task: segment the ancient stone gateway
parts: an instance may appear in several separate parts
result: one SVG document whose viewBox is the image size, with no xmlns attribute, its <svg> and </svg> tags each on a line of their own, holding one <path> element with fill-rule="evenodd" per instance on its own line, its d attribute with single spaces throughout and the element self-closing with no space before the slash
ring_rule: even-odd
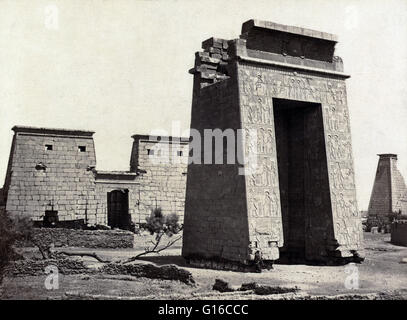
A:
<svg viewBox="0 0 407 320">
<path fill-rule="evenodd" d="M 191 163 L 188 167 L 187 188 L 184 223 L 183 256 L 191 262 L 218 261 L 248 264 L 255 259 L 256 252 L 260 252 L 264 260 L 276 260 L 281 258 L 344 262 L 359 258 L 358 252 L 362 239 L 362 227 L 356 201 L 351 140 L 345 81 L 349 76 L 343 73 L 342 59 L 334 55 L 336 36 L 322 32 L 251 19 L 243 24 L 241 38 L 233 40 L 210 38 L 202 43 L 203 52 L 196 52 L 195 67 L 189 71 L 194 75 L 191 127 L 204 135 L 204 129 L 230 129 L 243 132 L 241 142 L 245 160 L 255 155 L 256 171 L 250 170 L 249 163 L 219 164 Z M 258 137 L 255 145 L 246 137 L 254 131 Z M 202 160 L 205 148 L 202 138 Z"/>
</svg>

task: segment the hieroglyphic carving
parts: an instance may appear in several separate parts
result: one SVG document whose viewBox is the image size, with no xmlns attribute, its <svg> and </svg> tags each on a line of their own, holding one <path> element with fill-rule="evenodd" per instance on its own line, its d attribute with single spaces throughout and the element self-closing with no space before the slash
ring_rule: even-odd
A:
<svg viewBox="0 0 407 320">
<path fill-rule="evenodd" d="M 303 74 L 299 75 L 295 72 L 287 72 L 279 71 L 266 67 L 259 68 L 243 64 L 244 68 L 239 69 L 239 75 L 241 82 L 242 93 L 249 95 L 254 93 L 268 97 L 280 98 L 304 101 L 315 102 L 332 105 L 346 105 L 346 91 L 344 82 L 340 80 L 307 75 Z"/>
<path fill-rule="evenodd" d="M 248 213 L 249 223 L 249 232 L 251 241 L 255 241 L 260 246 L 263 253 L 263 258 L 276 260 L 275 251 L 269 251 L 268 244 L 272 239 L 282 247 L 283 241 L 279 192 L 274 126 L 274 118 L 271 97 L 267 97 L 268 86 L 265 78 L 267 75 L 263 73 L 257 73 L 250 76 L 250 81 L 240 81 L 241 93 L 240 97 L 241 101 L 242 127 L 244 128 L 246 137 L 249 135 L 248 131 L 255 129 L 257 133 L 257 142 L 255 145 L 249 142 L 245 144 L 245 154 L 257 155 L 257 169 L 246 177 Z M 259 222 L 267 218 L 268 223 Z M 271 219 L 276 220 L 272 224 Z"/>
<path fill-rule="evenodd" d="M 249 210 L 249 217 L 252 218 L 274 217 L 278 217 L 279 211 L 279 198 L 276 190 L 269 188 L 270 189 L 265 189 L 264 193 L 257 193 L 258 189 L 248 188 L 248 193 L 252 196 L 248 198 Z"/>
<path fill-rule="evenodd" d="M 335 237 L 341 246 L 346 247 L 352 246 L 359 247 L 361 238 L 361 225 L 359 220 L 356 199 L 349 117 L 346 99 L 346 89 L 344 81 L 335 77 L 312 75 L 302 72 L 294 72 L 278 70 L 267 66 L 256 67 L 248 63 L 240 63 L 238 70 L 242 116 L 242 125 L 246 128 L 257 128 L 259 139 L 256 153 L 269 155 L 274 159 L 276 155 L 275 144 L 268 147 L 270 139 L 274 141 L 274 134 L 272 106 L 272 98 L 278 98 L 320 103 L 322 107 L 322 113 L 325 136 L 326 155 L 316 154 L 310 156 L 318 159 L 323 155 L 327 160 L 332 214 L 334 218 L 334 229 Z M 254 193 L 263 193 L 265 187 L 269 187 L 266 173 L 268 169 L 264 167 L 264 163 L 260 161 L 259 173 L 245 178 L 248 186 L 258 188 L 252 193 L 248 192 L 248 203 L 254 203 Z M 320 174 L 321 168 L 311 168 L 314 174 Z M 273 135 L 265 136 L 264 132 L 270 129 Z M 279 179 L 277 174 L 269 176 L 271 180 Z M 320 203 L 317 198 L 316 204 Z M 322 151 L 316 149 L 317 153 Z M 259 211 L 260 206 L 256 204 Z"/>
<path fill-rule="evenodd" d="M 342 110 L 341 112 L 337 112 L 337 106 L 335 105 L 328 105 L 324 107 L 324 108 L 326 116 L 326 122 L 325 127 L 327 131 L 341 133 L 345 133 L 345 134 L 349 133 L 348 119 L 349 119 L 347 108 L 341 108 Z"/>
<path fill-rule="evenodd" d="M 262 237 L 260 237 L 266 235 L 265 239 L 269 240 L 278 242 L 280 237 L 279 230 L 276 228 L 271 228 L 270 226 L 274 223 L 273 219 L 261 220 L 257 219 L 251 219 L 249 222 L 249 229 L 254 230 L 253 235 L 253 237 L 256 241 L 261 242 Z"/>
<path fill-rule="evenodd" d="M 342 160 L 347 161 L 352 160 L 352 153 L 351 144 L 348 138 L 337 134 L 327 134 L 327 137 L 328 151 L 331 157 L 331 159 L 338 161 L 338 160 Z"/>
<path fill-rule="evenodd" d="M 352 190 L 354 186 L 354 172 L 352 167 L 348 166 L 347 166 L 343 168 L 341 162 L 334 162 L 331 167 L 331 171 L 330 173 L 331 179 L 331 183 L 334 189 L 344 189 L 342 190 L 350 189 Z"/>
<path fill-rule="evenodd" d="M 338 198 L 336 194 L 334 194 L 333 203 L 335 204 L 336 208 L 336 212 L 340 212 L 342 218 L 347 218 L 358 217 L 358 211 L 356 210 L 355 199 L 349 199 L 349 197 L 345 197 L 343 192 L 340 192 Z"/>
<path fill-rule="evenodd" d="M 275 184 L 278 182 L 278 178 L 277 173 L 278 169 L 276 163 L 269 157 L 259 157 L 259 162 L 260 164 L 255 172 L 251 172 L 247 181 L 248 186 L 255 187 L 279 187 Z"/>
<path fill-rule="evenodd" d="M 272 106 L 269 99 L 267 98 L 256 97 L 255 99 L 244 96 L 242 99 L 242 105 L 246 107 L 243 110 L 243 123 L 258 124 L 273 125 L 273 121 Z"/>
</svg>

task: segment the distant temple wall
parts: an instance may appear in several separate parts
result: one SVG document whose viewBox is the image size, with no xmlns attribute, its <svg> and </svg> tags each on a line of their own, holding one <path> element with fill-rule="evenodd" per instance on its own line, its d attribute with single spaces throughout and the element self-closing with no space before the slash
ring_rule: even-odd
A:
<svg viewBox="0 0 407 320">
<path fill-rule="evenodd" d="M 154 137 L 135 135 L 133 144 L 130 168 L 139 174 L 138 180 L 140 184 L 139 191 L 139 208 L 138 208 L 140 219 L 144 222 L 146 217 L 150 214 L 152 209 L 159 207 L 166 213 L 175 213 L 179 216 L 181 221 L 183 221 L 184 211 L 188 156 L 189 152 L 189 139 L 173 137 L 170 141 L 165 137 L 161 137 L 161 140 L 154 140 Z"/>
<path fill-rule="evenodd" d="M 42 219 L 46 210 L 57 210 L 60 220 L 71 220 L 84 218 L 86 214 L 95 214 L 95 188 L 93 172 L 89 168 L 96 166 L 96 160 L 92 132 L 59 132 L 49 131 L 45 134 L 40 132 L 14 128 L 15 133 L 11 161 L 7 174 L 6 189 L 6 211 L 18 214 L 27 214 L 35 220 Z"/>
<path fill-rule="evenodd" d="M 170 137 L 163 137 L 163 141 L 149 141 L 149 136 L 135 135 L 130 165 L 131 171 L 96 171 L 96 158 L 92 131 L 22 127 L 17 126 L 13 128 L 15 133 L 12 144 L 9 163 L 3 192 L 7 212 L 19 215 L 27 215 L 36 221 L 43 221 L 46 211 L 57 212 L 59 221 L 66 221 L 83 219 L 86 223 L 107 225 L 109 221 L 108 215 L 109 209 L 113 215 L 122 210 L 127 210 L 133 223 L 143 223 L 155 207 L 161 207 L 164 214 L 175 213 L 183 220 L 189 140 L 184 138 L 172 141 Z M 161 155 L 169 154 L 171 162 L 157 161 L 158 155 L 150 150 L 163 150 Z M 125 193 L 129 203 L 124 205 L 115 200 L 115 192 Z"/>
</svg>

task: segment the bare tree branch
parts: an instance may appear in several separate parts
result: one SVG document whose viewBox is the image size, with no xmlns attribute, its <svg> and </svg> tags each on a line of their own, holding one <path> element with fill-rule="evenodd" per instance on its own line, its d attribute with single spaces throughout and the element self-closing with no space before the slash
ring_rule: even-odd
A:
<svg viewBox="0 0 407 320">
<path fill-rule="evenodd" d="M 175 214 L 164 215 L 160 207 L 156 207 L 152 212 L 150 216 L 146 220 L 146 224 L 141 225 L 141 228 L 147 231 L 149 231 L 152 236 L 155 235 L 155 241 L 150 240 L 153 246 L 152 248 L 146 247 L 144 252 L 140 253 L 137 255 L 126 260 L 121 263 L 128 263 L 136 260 L 140 257 L 147 254 L 152 253 L 157 253 L 157 254 L 173 245 L 174 243 L 182 238 L 182 235 L 172 241 L 168 241 L 168 243 L 160 248 L 159 247 L 162 239 L 164 235 L 171 237 L 176 234 L 177 234 L 183 229 L 183 225 L 178 223 L 178 216 Z"/>
<path fill-rule="evenodd" d="M 157 241 L 152 249 L 147 249 L 143 252 L 133 257 L 132 257 L 122 263 L 128 263 L 132 262 L 136 260 L 140 257 L 147 254 L 152 253 L 157 253 L 157 254 L 173 245 L 176 242 L 182 238 L 182 235 L 177 238 L 173 240 L 168 242 L 166 245 L 159 249 L 157 249 L 157 248 L 159 244 L 160 240 Z M 158 238 L 161 239 L 161 238 L 162 237 Z"/>
<path fill-rule="evenodd" d="M 32 237 L 31 241 L 38 249 L 41 254 L 43 259 L 49 259 L 51 255 L 50 245 L 49 244 L 45 244 L 45 245 L 40 242 L 42 241 L 36 241 L 38 240 L 34 237 Z"/>
</svg>

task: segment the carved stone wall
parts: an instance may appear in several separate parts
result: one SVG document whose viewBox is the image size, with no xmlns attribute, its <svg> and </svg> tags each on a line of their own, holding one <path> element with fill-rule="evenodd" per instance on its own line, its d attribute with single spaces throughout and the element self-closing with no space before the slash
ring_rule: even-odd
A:
<svg viewBox="0 0 407 320">
<path fill-rule="evenodd" d="M 333 257 L 352 258 L 360 247 L 362 239 L 362 226 L 356 201 L 350 126 L 346 96 L 346 89 L 341 59 L 332 55 L 336 40 L 334 36 L 310 30 L 251 20 L 243 26 L 244 34 L 238 39 L 227 42 L 227 59 L 212 67 L 212 82 L 208 83 L 206 74 L 201 69 L 203 54 L 198 54 L 194 70 L 194 93 L 191 120 L 191 128 L 202 130 L 206 128 L 242 129 L 245 160 L 256 158 L 256 171 L 250 170 L 251 166 L 245 161 L 246 176 L 239 176 L 237 166 L 225 165 L 189 165 L 188 173 L 183 256 L 219 257 L 245 263 L 254 259 L 254 253 L 259 250 L 266 261 L 279 259 L 279 251 L 286 249 L 285 241 L 304 242 L 305 257 L 310 260 L 322 260 Z M 284 129 L 285 120 L 275 110 L 278 99 L 283 99 L 289 109 L 294 105 L 303 110 L 290 118 L 290 128 Z M 233 221 L 237 230 L 247 230 L 247 234 L 240 236 L 233 232 L 215 233 L 212 228 L 218 223 L 228 224 L 223 228 L 228 229 Z M 303 144 L 293 149 L 286 145 L 287 134 L 281 134 L 283 142 L 276 143 L 276 131 L 290 132 L 292 143 Z M 295 47 L 296 43 L 307 47 L 305 56 L 298 55 Z M 290 49 L 280 51 L 279 46 L 288 39 L 293 39 Z M 289 211 L 297 213 L 288 217 L 295 220 L 287 224 L 283 211 Z M 305 228 L 297 238 L 288 236 L 297 229 Z M 240 254 L 224 254 L 224 249 L 231 247 Z M 275 44 L 271 34 L 276 31 L 280 36 Z M 228 119 L 223 116 L 224 109 L 234 116 Z M 203 46 L 207 55 L 211 55 L 210 46 Z M 323 53 L 320 57 L 315 49 L 322 46 Z M 216 251 L 210 249 L 212 243 L 219 244 Z M 294 187 L 299 180 L 303 183 L 303 187 Z M 250 139 L 254 131 L 258 140 Z M 231 99 L 232 103 L 224 103 L 224 99 Z M 221 44 L 226 40 L 216 39 Z M 290 167 L 286 165 L 287 160 L 291 162 Z M 282 192 L 292 193 L 282 196 Z M 212 37 L 211 44 L 216 43 Z"/>
<path fill-rule="evenodd" d="M 254 72 L 249 67 L 238 64 L 238 78 L 241 124 L 247 138 L 246 141 L 250 141 L 249 132 L 253 129 L 257 134 L 257 144 L 245 143 L 245 155 L 257 155 L 257 161 L 256 169 L 251 173 L 245 176 L 246 180 L 246 199 L 248 206 L 250 245 L 253 249 L 252 255 L 260 248 L 266 260 L 275 260 L 279 258 L 278 250 L 283 244 L 283 236 L 278 175 L 278 171 L 273 110 L 271 97 L 267 97 L 267 81 L 263 72 Z"/>
<path fill-rule="evenodd" d="M 349 119 L 346 101 L 346 89 L 344 81 L 331 76 L 322 77 L 311 73 L 297 70 L 293 71 L 284 71 L 278 68 L 250 63 L 239 63 L 239 87 L 241 94 L 242 113 L 246 114 L 248 109 L 256 115 L 256 119 L 260 119 L 264 112 L 269 113 L 272 109 L 272 99 L 277 98 L 322 104 L 322 110 L 323 128 L 319 127 L 324 133 L 326 149 L 326 160 L 328 171 L 331 208 L 325 206 L 323 214 L 328 217 L 332 215 L 334 222 L 334 238 L 330 235 L 326 234 L 326 240 L 334 250 L 336 240 L 340 244 L 340 249 L 346 255 L 350 255 L 351 246 L 357 248 L 361 241 L 361 226 L 356 199 Z M 314 166 L 309 169 L 315 171 L 315 175 L 321 176 L 323 168 Z M 261 111 L 264 104 L 268 109 Z M 275 186 L 278 191 L 277 180 Z M 318 151 L 325 153 L 324 149 Z M 243 119 L 251 117 L 247 115 Z M 317 153 L 315 157 L 321 157 Z"/>
</svg>

